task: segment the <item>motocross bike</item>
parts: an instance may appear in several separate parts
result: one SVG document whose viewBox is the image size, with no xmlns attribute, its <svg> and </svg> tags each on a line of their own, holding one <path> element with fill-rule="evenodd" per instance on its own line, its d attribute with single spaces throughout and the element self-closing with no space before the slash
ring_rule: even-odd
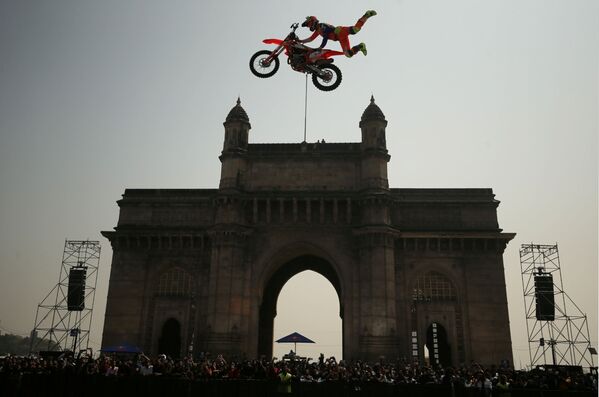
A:
<svg viewBox="0 0 599 397">
<path fill-rule="evenodd" d="M 279 70 L 279 55 L 284 51 L 287 56 L 287 61 L 293 70 L 303 73 L 312 74 L 312 80 L 314 85 L 319 89 L 323 91 L 332 91 L 340 85 L 342 78 L 342 74 L 338 67 L 332 64 L 333 62 L 332 56 L 344 55 L 343 52 L 326 49 L 314 49 L 301 44 L 295 32 L 300 23 L 295 23 L 290 26 L 292 30 L 284 40 L 276 39 L 267 39 L 263 40 L 264 43 L 278 45 L 273 51 L 265 50 L 256 52 L 250 59 L 250 70 L 256 76 L 262 78 L 267 78 L 272 76 Z"/>
</svg>

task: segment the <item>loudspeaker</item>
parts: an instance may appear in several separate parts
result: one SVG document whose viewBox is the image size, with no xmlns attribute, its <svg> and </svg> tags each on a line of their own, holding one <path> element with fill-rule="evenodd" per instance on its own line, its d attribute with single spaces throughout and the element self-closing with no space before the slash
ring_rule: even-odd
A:
<svg viewBox="0 0 599 397">
<path fill-rule="evenodd" d="M 536 315 L 537 320 L 546 321 L 554 321 L 555 317 L 554 287 L 553 282 L 553 278 L 551 274 L 543 274 L 534 276 L 535 287 Z"/>
<path fill-rule="evenodd" d="M 79 268 L 71 268 L 69 272 L 69 279 L 67 301 L 67 306 L 69 311 L 82 311 L 84 308 L 85 286 L 86 276 L 86 268 Z"/>
</svg>

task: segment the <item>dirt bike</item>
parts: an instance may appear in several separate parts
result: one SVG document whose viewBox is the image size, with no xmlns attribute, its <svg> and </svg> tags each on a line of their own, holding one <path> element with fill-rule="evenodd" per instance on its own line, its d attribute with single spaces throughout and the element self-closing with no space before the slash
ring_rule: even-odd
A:
<svg viewBox="0 0 599 397">
<path fill-rule="evenodd" d="M 264 50 L 256 52 L 250 59 L 250 70 L 256 76 L 262 78 L 267 78 L 272 76 L 278 71 L 280 62 L 279 55 L 284 51 L 287 56 L 287 61 L 293 70 L 303 73 L 312 74 L 312 80 L 314 85 L 319 89 L 323 91 L 332 91 L 340 85 L 342 78 L 342 74 L 339 68 L 333 64 L 331 57 L 344 54 L 343 52 L 326 49 L 314 49 L 301 44 L 295 32 L 300 23 L 295 23 L 290 26 L 292 30 L 284 40 L 276 39 L 266 39 L 262 41 L 266 44 L 274 44 L 278 46 L 272 51 Z"/>
</svg>

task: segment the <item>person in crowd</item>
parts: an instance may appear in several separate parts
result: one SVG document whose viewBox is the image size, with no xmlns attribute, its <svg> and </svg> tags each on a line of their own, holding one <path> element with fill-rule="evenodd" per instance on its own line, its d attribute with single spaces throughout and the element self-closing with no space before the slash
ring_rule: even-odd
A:
<svg viewBox="0 0 599 397">
<path fill-rule="evenodd" d="M 287 365 L 283 365 L 278 375 L 279 379 L 279 384 L 277 388 L 278 393 L 285 395 L 291 393 L 291 383 L 293 376 L 290 372 Z"/>
<path fill-rule="evenodd" d="M 207 381 L 214 380 L 225 381 L 255 380 L 277 383 L 279 392 L 286 394 L 294 382 L 332 382 L 343 384 L 355 391 L 364 390 L 364 384 L 371 383 L 402 385 L 438 385 L 451 388 L 456 392 L 461 388 L 468 388 L 467 394 L 471 396 L 507 396 L 519 394 L 513 390 L 528 391 L 535 393 L 544 390 L 597 392 L 597 373 L 563 373 L 552 370 L 518 371 L 500 366 L 485 368 L 477 364 L 458 368 L 421 366 L 414 363 L 379 361 L 375 363 L 359 361 L 349 362 L 332 358 L 313 361 L 307 359 L 283 360 L 262 358 L 253 360 L 230 358 L 218 355 L 215 359 L 206 354 L 194 359 L 190 357 L 175 359 L 162 355 L 153 358 L 145 355 L 133 357 L 108 356 L 75 358 L 64 355 L 55 358 L 5 356 L 0 358 L 0 384 L 10 381 L 19 386 L 22 377 L 51 377 L 86 378 L 95 377 L 117 379 L 132 378 L 136 376 L 151 377 L 179 378 L 191 381 Z"/>
</svg>

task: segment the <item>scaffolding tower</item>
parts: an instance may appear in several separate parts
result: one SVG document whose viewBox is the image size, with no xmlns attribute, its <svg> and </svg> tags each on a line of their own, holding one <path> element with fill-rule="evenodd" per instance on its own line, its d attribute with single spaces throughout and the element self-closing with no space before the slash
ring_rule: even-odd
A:
<svg viewBox="0 0 599 397">
<path fill-rule="evenodd" d="M 562 276 L 557 243 L 553 245 L 531 244 L 522 244 L 520 252 L 521 271 L 531 367 L 542 365 L 556 365 L 577 366 L 593 368 L 593 354 L 595 350 L 591 346 L 587 317 L 566 293 L 563 288 Z M 551 309 L 550 313 L 545 312 L 548 304 Z"/>
<path fill-rule="evenodd" d="M 101 247 L 99 241 L 88 241 L 66 240 L 63 253 L 58 282 L 37 307 L 34 327 L 31 333 L 30 353 L 41 350 L 53 350 L 57 347 L 61 350 L 65 351 L 69 350 L 75 352 L 88 349 L 98 272 Z M 83 274 L 78 287 L 71 287 L 69 300 L 69 285 L 74 280 L 69 276 L 73 273 Z M 73 306 L 72 297 L 74 291 L 80 295 L 80 303 L 75 307 Z"/>
</svg>

